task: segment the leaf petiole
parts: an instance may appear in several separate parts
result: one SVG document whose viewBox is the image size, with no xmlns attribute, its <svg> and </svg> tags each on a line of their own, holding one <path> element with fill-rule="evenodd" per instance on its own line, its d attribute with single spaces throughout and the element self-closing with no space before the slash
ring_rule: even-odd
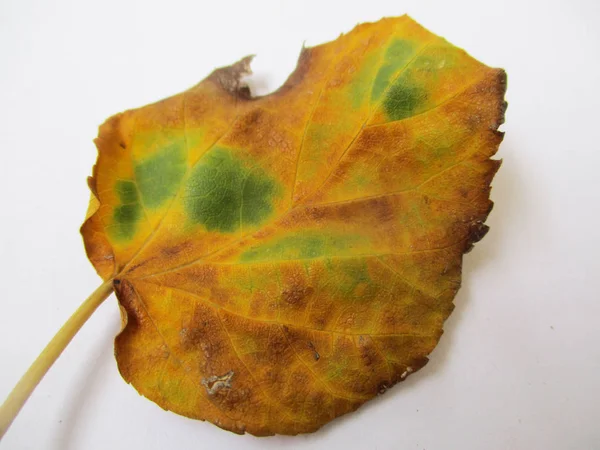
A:
<svg viewBox="0 0 600 450">
<path fill-rule="evenodd" d="M 54 336 L 16 385 L 0 408 L 0 441 L 35 388 L 75 335 L 103 301 L 113 292 L 113 282 L 110 280 L 105 282 L 92 293 L 79 307 Z"/>
</svg>

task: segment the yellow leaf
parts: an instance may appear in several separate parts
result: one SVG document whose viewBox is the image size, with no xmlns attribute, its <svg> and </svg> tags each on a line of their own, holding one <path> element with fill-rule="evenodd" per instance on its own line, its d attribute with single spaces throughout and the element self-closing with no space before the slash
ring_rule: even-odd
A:
<svg viewBox="0 0 600 450">
<path fill-rule="evenodd" d="M 102 125 L 96 142 L 100 153 L 90 183 L 93 194 L 90 215 L 82 229 L 88 256 L 104 280 L 112 279 L 123 313 L 123 329 L 116 339 L 116 356 L 122 376 L 144 395 L 166 409 L 237 432 L 260 435 L 307 433 L 354 409 L 421 368 L 438 341 L 460 283 L 462 255 L 486 233 L 485 220 L 491 208 L 490 183 L 500 163 L 491 159 L 503 137 L 497 130 L 504 117 L 505 72 L 487 67 L 405 16 L 362 25 L 332 42 L 302 51 L 296 70 L 277 92 L 253 99 L 240 78 L 249 72 L 250 57 L 216 71 L 193 88 L 152 105 L 118 114 Z"/>
</svg>

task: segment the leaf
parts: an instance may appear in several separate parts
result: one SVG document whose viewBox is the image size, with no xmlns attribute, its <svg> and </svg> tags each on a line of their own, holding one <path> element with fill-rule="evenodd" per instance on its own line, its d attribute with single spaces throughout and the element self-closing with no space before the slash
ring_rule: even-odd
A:
<svg viewBox="0 0 600 450">
<path fill-rule="evenodd" d="M 506 77 L 504 71 L 487 67 L 404 16 L 361 25 L 331 43 L 302 50 L 296 70 L 279 90 L 267 96 L 252 99 L 241 78 L 249 72 L 250 57 L 216 71 L 193 88 L 152 105 L 118 114 L 102 124 L 96 143 L 100 154 L 89 184 L 94 196 L 82 231 L 89 257 L 104 280 L 113 279 L 123 316 L 123 328 L 115 343 L 117 364 L 124 379 L 163 408 L 193 418 L 208 420 L 227 430 L 258 435 L 307 433 L 352 410 L 423 367 L 440 337 L 460 283 L 462 255 L 488 231 L 483 223 L 491 209 L 490 182 L 500 163 L 490 159 L 501 142 Z"/>
</svg>

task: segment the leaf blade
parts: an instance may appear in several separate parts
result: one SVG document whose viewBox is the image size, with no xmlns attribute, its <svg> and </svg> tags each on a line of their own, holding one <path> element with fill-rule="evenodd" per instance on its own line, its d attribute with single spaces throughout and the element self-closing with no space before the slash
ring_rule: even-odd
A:
<svg viewBox="0 0 600 450">
<path fill-rule="evenodd" d="M 489 184 L 500 163 L 491 160 L 503 138 L 497 128 L 504 118 L 505 72 L 488 68 L 406 17 L 361 25 L 335 42 L 302 51 L 297 69 L 279 92 L 251 100 L 239 81 L 250 60 L 218 70 L 191 90 L 153 105 L 117 115 L 101 128 L 98 140 L 99 160 L 93 177 L 100 206 L 84 226 L 83 233 L 91 260 L 105 277 L 104 258 L 113 258 L 120 282 L 117 294 L 126 318 L 115 348 L 122 377 L 165 409 L 212 422 L 231 431 L 263 434 L 311 432 L 337 416 L 347 413 L 422 367 L 441 336 L 443 323 L 453 309 L 452 301 L 459 286 L 462 256 L 487 230 L 483 223 L 491 208 Z M 128 183 L 139 186 L 136 196 Z"/>
</svg>

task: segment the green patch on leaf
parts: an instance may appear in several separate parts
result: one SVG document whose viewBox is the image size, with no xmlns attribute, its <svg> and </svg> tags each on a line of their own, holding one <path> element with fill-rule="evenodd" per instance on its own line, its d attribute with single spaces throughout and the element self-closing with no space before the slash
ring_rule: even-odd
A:
<svg viewBox="0 0 600 450">
<path fill-rule="evenodd" d="M 187 152 L 185 146 L 185 140 L 182 138 L 177 138 L 157 151 L 149 157 L 137 163 L 134 170 L 138 188 L 141 194 L 143 204 L 146 208 L 153 209 L 160 207 L 168 200 L 175 196 L 187 169 Z"/>
<path fill-rule="evenodd" d="M 120 204 L 113 209 L 113 224 L 109 229 L 112 238 L 118 241 L 124 241 L 132 239 L 136 231 L 138 223 L 143 215 L 143 209 L 139 201 L 138 191 L 134 182 L 126 180 L 119 180 L 115 185 L 115 190 L 119 198 Z"/>
<path fill-rule="evenodd" d="M 115 185 L 115 191 L 116 191 L 120 201 L 123 204 L 127 204 L 138 203 L 139 198 L 137 189 L 135 183 L 131 181 L 119 180 Z"/>
<path fill-rule="evenodd" d="M 353 109 L 357 110 L 361 108 L 366 99 L 368 102 L 369 90 L 373 79 L 375 67 L 378 62 L 378 54 L 372 54 L 368 56 L 367 55 L 365 63 L 356 74 L 348 88 L 348 92 L 350 95 L 351 104 Z"/>
<path fill-rule="evenodd" d="M 283 237 L 274 241 L 250 248 L 240 256 L 240 262 L 251 262 L 270 261 L 293 260 L 312 259 L 330 256 L 353 256 L 355 245 L 360 242 L 362 238 L 358 236 L 346 235 L 336 235 L 324 233 L 310 232 L 306 232 Z"/>
<path fill-rule="evenodd" d="M 274 179 L 258 166 L 252 167 L 241 160 L 230 150 L 220 147 L 216 147 L 202 157 L 195 167 L 186 183 L 184 203 L 187 215 L 192 222 L 204 225 L 208 231 L 233 232 L 241 228 L 256 226 L 264 222 L 273 212 L 273 202 L 281 189 Z"/>
<path fill-rule="evenodd" d="M 383 104 L 386 113 L 391 121 L 401 120 L 415 115 L 416 111 L 427 101 L 427 90 L 421 84 L 413 82 L 406 76 L 390 87 Z"/>
<path fill-rule="evenodd" d="M 356 293 L 358 287 L 372 287 L 372 280 L 370 276 L 366 262 L 363 260 L 346 261 L 342 268 L 342 275 L 340 278 L 340 290 L 344 295 L 345 298 L 369 298 L 372 296 L 363 291 Z"/>
<path fill-rule="evenodd" d="M 405 69 L 408 64 L 415 55 L 417 47 L 414 42 L 402 39 L 396 39 L 391 42 L 386 51 L 384 60 L 374 80 L 371 96 L 373 101 L 378 101 L 389 85 L 389 83 L 394 81 L 394 77 L 397 76 L 397 72 Z"/>
</svg>

